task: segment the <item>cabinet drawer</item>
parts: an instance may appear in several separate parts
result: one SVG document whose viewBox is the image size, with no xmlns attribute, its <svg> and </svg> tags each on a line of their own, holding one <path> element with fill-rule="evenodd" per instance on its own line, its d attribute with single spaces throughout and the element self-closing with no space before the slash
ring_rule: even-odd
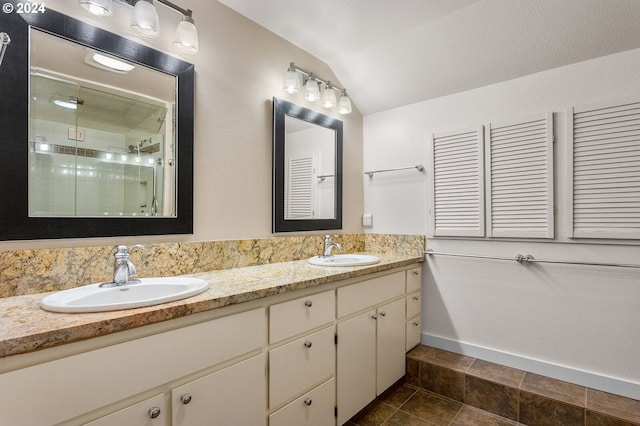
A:
<svg viewBox="0 0 640 426">
<path fill-rule="evenodd" d="M 269 352 L 269 406 L 273 408 L 328 378 L 334 375 L 335 367 L 335 358 L 334 327 L 332 326 L 284 345 Z"/>
<path fill-rule="evenodd" d="M 337 292 L 338 317 L 342 317 L 376 305 L 403 294 L 405 291 L 405 272 L 399 272 L 376 278 L 339 288 Z"/>
<path fill-rule="evenodd" d="M 414 347 L 421 343 L 421 318 L 417 317 L 406 322 L 406 346 L 405 348 L 407 352 Z"/>
<path fill-rule="evenodd" d="M 289 301 L 271 306 L 269 315 L 270 321 L 269 325 L 270 335 L 269 340 L 271 344 L 330 322 L 335 318 L 335 295 L 334 291 L 327 291 L 322 293 Z"/>
<path fill-rule="evenodd" d="M 415 292 L 406 296 L 406 319 L 409 319 L 417 315 L 421 312 L 421 296 L 420 292 Z"/>
<path fill-rule="evenodd" d="M 333 425 L 335 422 L 334 410 L 335 404 L 335 380 L 331 379 L 282 408 L 269 416 L 269 426 L 320 426 Z"/>
<path fill-rule="evenodd" d="M 422 267 L 417 267 L 406 271 L 406 291 L 407 293 L 415 291 L 421 289 L 421 283 Z"/>
</svg>

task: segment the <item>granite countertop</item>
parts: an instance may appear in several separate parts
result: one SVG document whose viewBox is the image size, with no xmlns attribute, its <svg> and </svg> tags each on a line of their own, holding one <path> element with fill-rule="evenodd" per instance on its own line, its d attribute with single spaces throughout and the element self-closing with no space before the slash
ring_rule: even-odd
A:
<svg viewBox="0 0 640 426">
<path fill-rule="evenodd" d="M 54 313 L 40 309 L 40 302 L 48 293 L 0 298 L 0 358 L 52 347 L 189 315 L 287 292 L 312 287 L 422 262 L 424 257 L 412 255 L 377 254 L 380 259 L 379 264 L 354 267 L 325 267 L 311 266 L 304 260 L 213 271 L 189 275 L 206 280 L 210 286 L 206 292 L 183 300 L 149 307 L 99 313 Z"/>
</svg>

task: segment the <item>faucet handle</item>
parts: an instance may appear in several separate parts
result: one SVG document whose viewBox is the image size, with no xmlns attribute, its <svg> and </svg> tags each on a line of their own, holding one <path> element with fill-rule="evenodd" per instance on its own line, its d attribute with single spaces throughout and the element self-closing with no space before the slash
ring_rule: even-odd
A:
<svg viewBox="0 0 640 426">
<path fill-rule="evenodd" d="M 116 248 L 115 256 L 118 257 L 123 256 L 129 256 L 129 250 L 134 249 L 141 248 L 139 249 L 144 249 L 144 246 L 140 244 L 133 244 L 135 245 L 128 246 L 122 245 L 118 245 Z"/>
</svg>

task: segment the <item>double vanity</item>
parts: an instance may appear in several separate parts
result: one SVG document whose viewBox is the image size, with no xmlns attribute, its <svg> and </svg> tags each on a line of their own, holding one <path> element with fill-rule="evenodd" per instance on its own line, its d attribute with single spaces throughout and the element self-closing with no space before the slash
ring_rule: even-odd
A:
<svg viewBox="0 0 640 426">
<path fill-rule="evenodd" d="M 40 308 L 44 295 L 29 295 L 0 299 L 3 316 L 0 331 L 0 411 L 6 424 L 179 425 L 224 424 L 261 425 L 341 425 L 405 374 L 405 352 L 420 342 L 420 306 L 421 256 L 381 254 L 378 263 L 344 267 L 316 266 L 312 259 L 220 270 L 184 276 L 206 282 L 209 289 L 187 299 L 146 307 L 95 313 L 51 313 Z"/>
</svg>

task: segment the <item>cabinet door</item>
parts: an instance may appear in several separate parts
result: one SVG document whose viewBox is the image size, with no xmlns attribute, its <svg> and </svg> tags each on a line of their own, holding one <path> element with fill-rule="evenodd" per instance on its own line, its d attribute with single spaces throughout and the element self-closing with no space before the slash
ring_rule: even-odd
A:
<svg viewBox="0 0 640 426">
<path fill-rule="evenodd" d="M 405 373 L 405 299 L 400 299 L 377 308 L 377 380 L 376 391 L 378 395 L 402 377 Z"/>
<path fill-rule="evenodd" d="M 146 400 L 86 424 L 86 426 L 120 426 L 124 425 L 131 426 L 169 426 L 169 411 L 166 406 L 165 401 L 165 395 L 163 394 Z"/>
<path fill-rule="evenodd" d="M 235 425 L 266 425 L 266 354 L 260 354 L 172 390 L 172 414 L 174 426 L 187 426 L 218 425 L 222 426 Z"/>
<path fill-rule="evenodd" d="M 376 397 L 375 377 L 376 371 L 376 310 L 370 310 L 355 317 L 338 323 L 337 328 L 338 339 L 337 352 L 337 386 L 338 426 L 343 424 Z"/>
</svg>

